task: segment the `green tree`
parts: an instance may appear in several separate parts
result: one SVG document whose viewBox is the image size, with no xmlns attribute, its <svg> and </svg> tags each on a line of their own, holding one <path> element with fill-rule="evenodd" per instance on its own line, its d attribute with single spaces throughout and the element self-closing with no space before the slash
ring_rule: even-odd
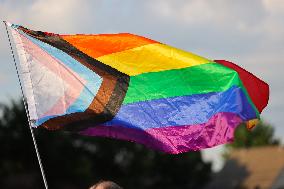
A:
<svg viewBox="0 0 284 189">
<path fill-rule="evenodd" d="M 191 152 L 178 155 L 170 155 L 161 153 L 145 148 L 141 145 L 129 142 L 96 137 L 87 137 L 58 131 L 54 132 L 43 129 L 36 129 L 35 133 L 47 178 L 50 188 L 71 189 L 87 188 L 92 184 L 102 179 L 107 179 L 115 181 L 127 189 L 176 188 L 200 188 L 205 185 L 209 178 L 211 171 L 211 163 L 203 163 L 200 152 Z M 11 105 L 1 105 L 0 110 L 0 147 L 1 151 L 0 162 L 0 188 L 10 189 L 19 188 L 23 189 L 34 188 L 43 188 L 40 172 L 30 134 L 23 107 L 21 102 L 12 102 Z"/>
<path fill-rule="evenodd" d="M 247 148 L 260 146 L 275 145 L 279 145 L 279 140 L 274 137 L 274 128 L 270 125 L 266 123 L 262 122 L 259 123 L 259 124 L 255 126 L 252 130 L 248 130 L 245 125 L 245 124 L 240 125 L 236 130 L 235 133 L 234 142 L 225 146 L 228 148 Z"/>
</svg>

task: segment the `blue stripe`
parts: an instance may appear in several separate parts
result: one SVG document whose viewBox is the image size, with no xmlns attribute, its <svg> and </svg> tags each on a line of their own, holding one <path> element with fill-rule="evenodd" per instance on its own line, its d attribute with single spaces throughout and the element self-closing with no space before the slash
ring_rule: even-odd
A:
<svg viewBox="0 0 284 189">
<path fill-rule="evenodd" d="M 110 121 L 102 125 L 109 126 L 116 125 L 139 129 L 143 129 L 158 128 L 168 126 L 179 126 L 200 124 L 205 123 L 214 115 L 221 112 L 228 112 L 237 114 L 244 120 L 249 120 L 257 117 L 253 108 L 248 101 L 246 96 L 240 87 L 234 86 L 227 90 L 228 91 L 193 95 L 159 99 L 157 100 L 146 101 L 123 105 L 115 117 Z"/>
<path fill-rule="evenodd" d="M 18 25 L 11 26 L 16 29 L 22 35 L 23 35 L 46 52 L 51 56 L 58 60 L 66 66 L 75 72 L 81 77 L 85 80 L 87 81 L 80 95 L 73 104 L 68 107 L 65 113 L 65 114 L 56 115 L 52 115 L 41 118 L 37 120 L 36 125 L 40 125 L 49 119 L 55 117 L 67 114 L 69 114 L 77 112 L 84 112 L 89 106 L 93 100 L 97 93 L 100 87 L 102 82 L 102 78 L 97 74 L 88 68 L 83 65 L 79 62 L 66 53 L 50 45 L 39 40 L 29 36 L 20 30 L 17 29 Z"/>
</svg>

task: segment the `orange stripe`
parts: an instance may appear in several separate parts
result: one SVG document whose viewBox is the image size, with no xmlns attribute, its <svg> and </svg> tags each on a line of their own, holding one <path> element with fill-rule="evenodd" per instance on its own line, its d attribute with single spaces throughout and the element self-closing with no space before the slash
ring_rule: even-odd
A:
<svg viewBox="0 0 284 189">
<path fill-rule="evenodd" d="M 73 35 L 61 35 L 62 38 L 84 53 L 94 58 L 96 58 L 105 55 L 122 51 L 149 44 L 155 43 L 159 43 L 155 41 L 144 37 L 143 37 L 127 33 L 121 33 L 117 34 L 110 34 L 88 35 L 81 34 Z"/>
</svg>

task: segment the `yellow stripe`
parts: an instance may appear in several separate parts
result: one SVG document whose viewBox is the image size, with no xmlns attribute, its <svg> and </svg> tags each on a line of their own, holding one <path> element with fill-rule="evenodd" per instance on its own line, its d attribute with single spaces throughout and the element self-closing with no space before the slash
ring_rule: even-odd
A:
<svg viewBox="0 0 284 189">
<path fill-rule="evenodd" d="M 178 69 L 207 63 L 212 61 L 191 53 L 162 44 L 155 43 L 134 48 L 120 52 L 115 53 L 106 55 L 96 58 L 98 60 L 122 72 L 131 76 L 137 75 L 142 73 L 151 72 L 155 72 L 173 69 Z"/>
</svg>

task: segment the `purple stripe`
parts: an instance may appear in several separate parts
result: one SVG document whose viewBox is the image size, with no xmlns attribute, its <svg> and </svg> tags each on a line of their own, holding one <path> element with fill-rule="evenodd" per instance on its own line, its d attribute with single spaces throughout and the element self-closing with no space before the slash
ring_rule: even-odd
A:
<svg viewBox="0 0 284 189">
<path fill-rule="evenodd" d="M 148 147 L 154 149 L 168 153 L 172 154 L 176 154 L 189 151 L 194 151 L 212 147 L 218 145 L 233 141 L 235 127 L 236 128 L 241 122 L 242 124 L 242 119 L 238 115 L 231 113 L 219 113 L 211 117 L 207 123 L 193 125 L 179 126 L 171 126 L 159 128 L 153 128 L 145 130 L 124 127 L 122 126 L 98 126 L 92 127 L 80 132 L 80 134 L 90 136 L 100 136 L 107 137 L 135 142 L 143 144 Z"/>
</svg>

